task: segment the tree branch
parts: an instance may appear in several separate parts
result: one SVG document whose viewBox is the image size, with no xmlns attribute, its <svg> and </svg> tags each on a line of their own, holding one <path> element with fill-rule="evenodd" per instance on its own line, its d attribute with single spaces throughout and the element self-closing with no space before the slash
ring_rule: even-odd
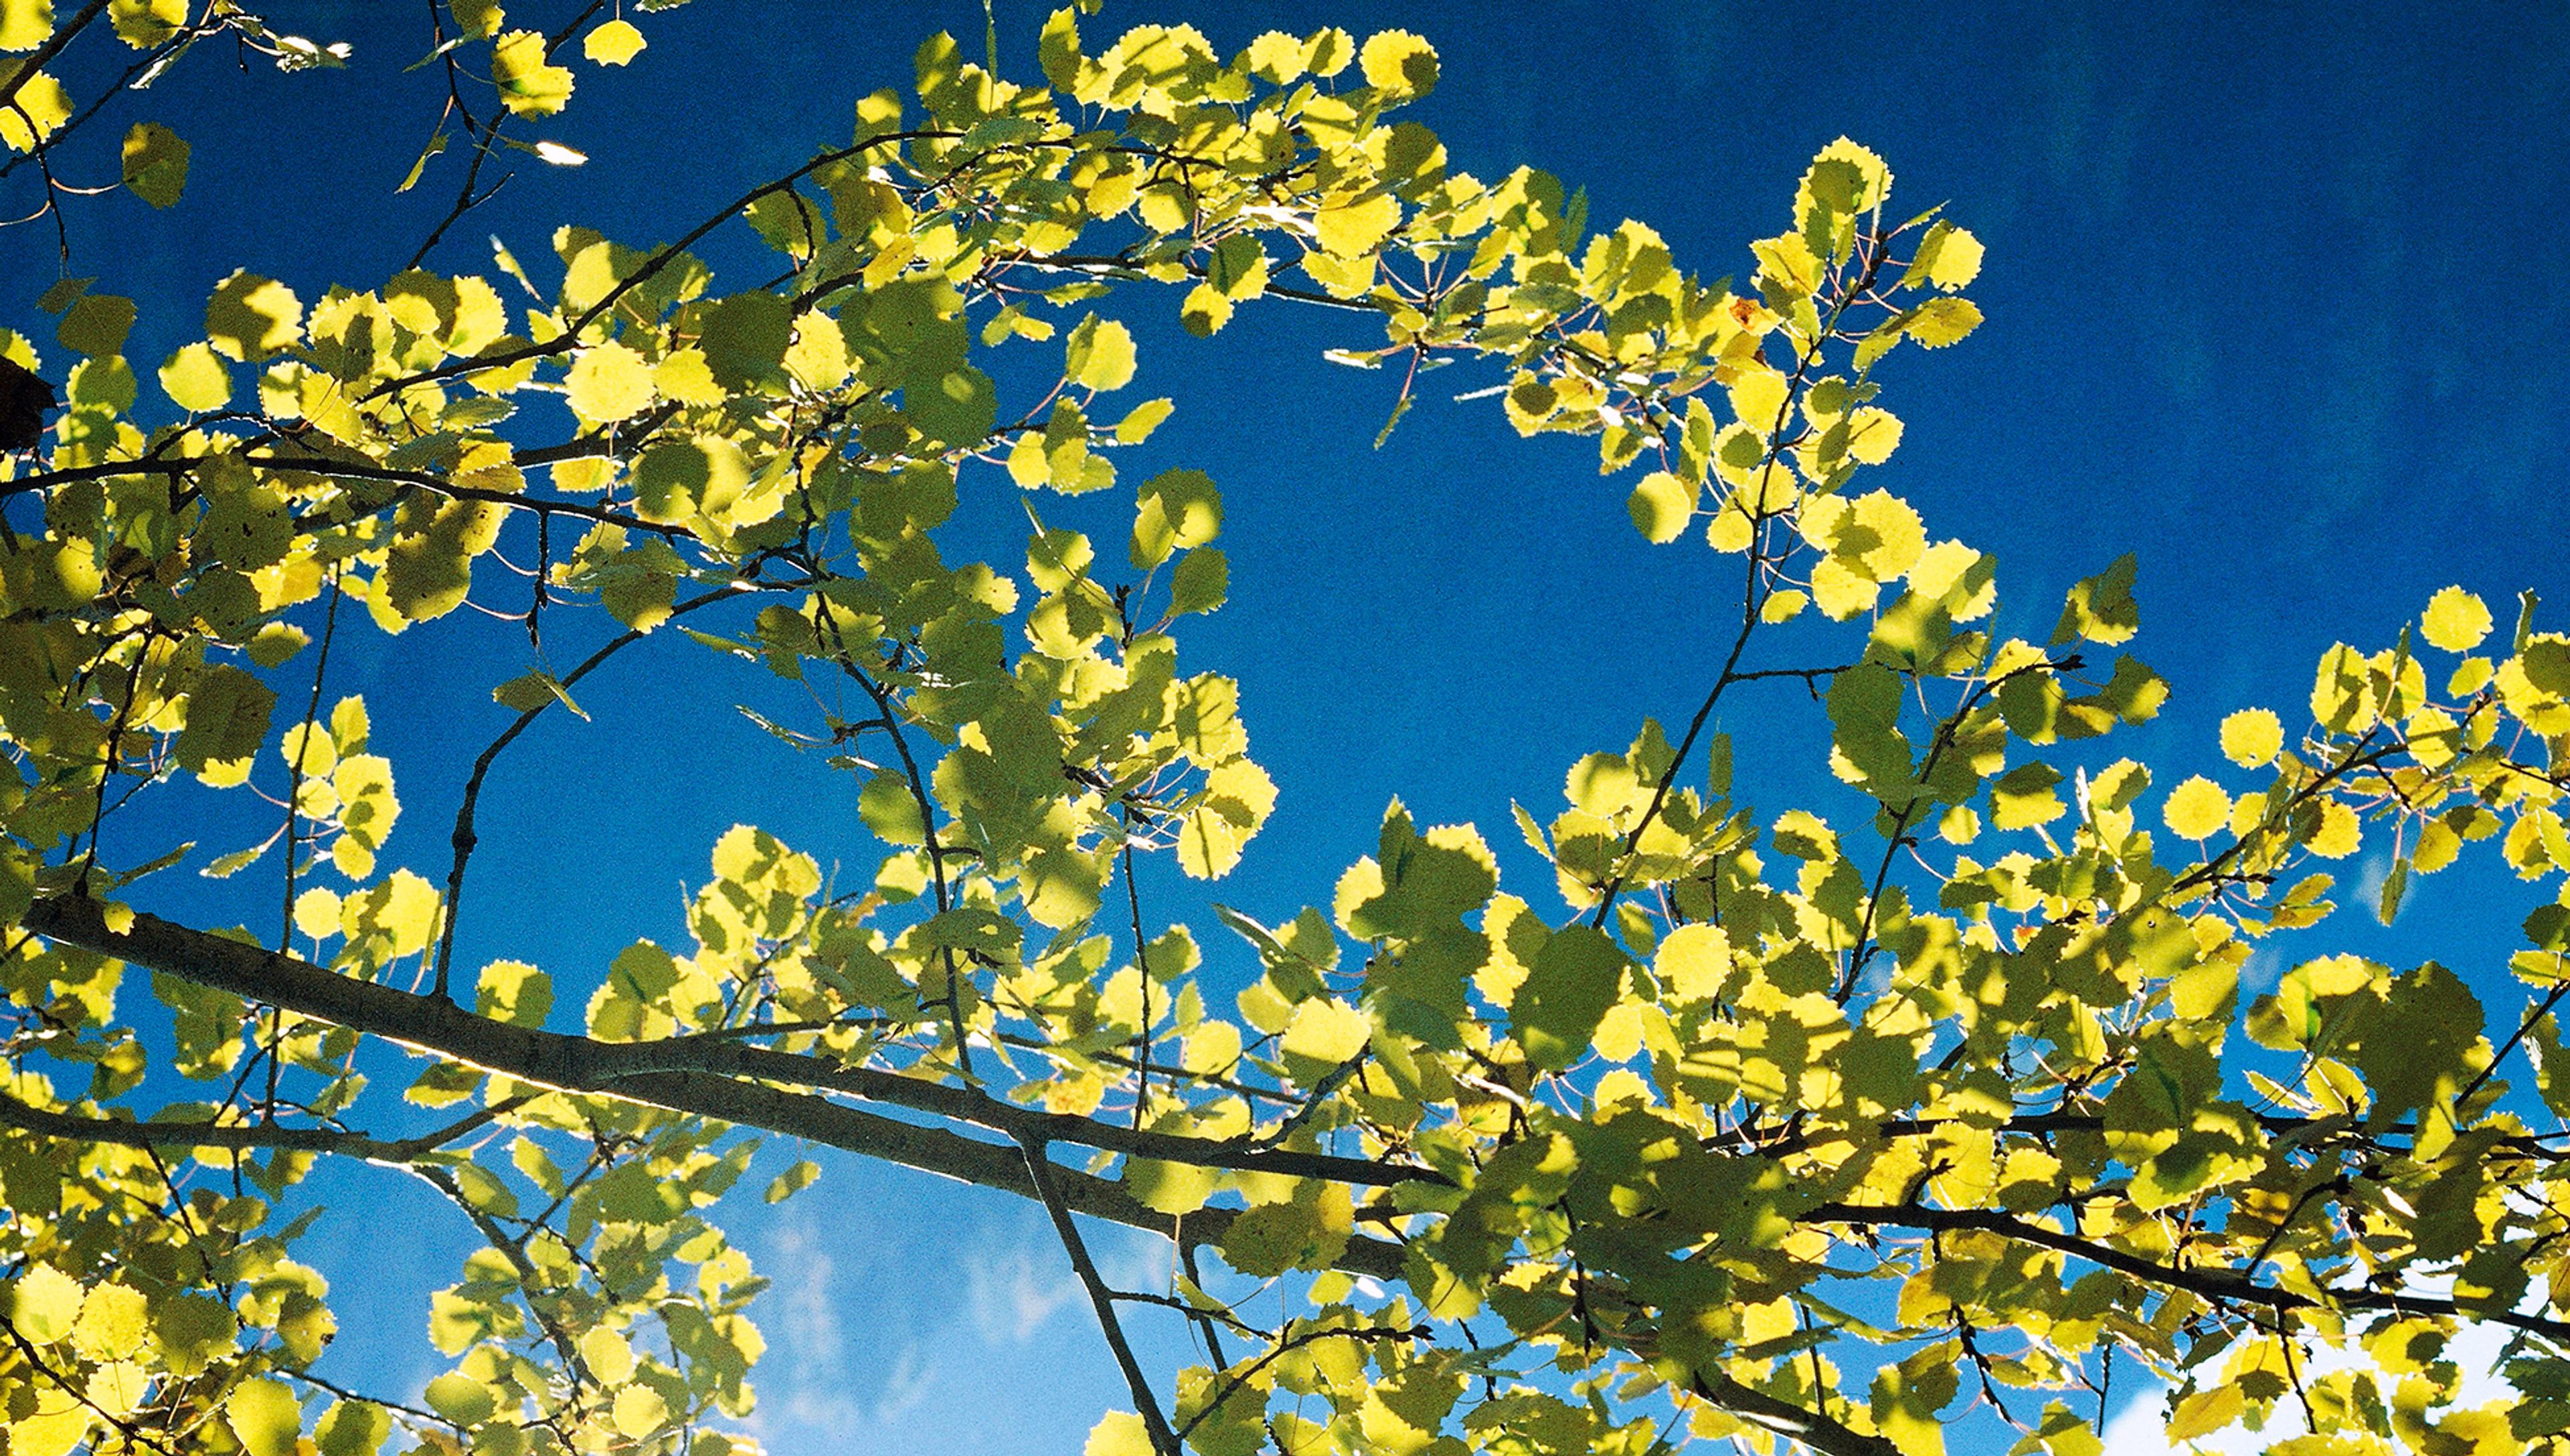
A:
<svg viewBox="0 0 2570 1456">
<path fill-rule="evenodd" d="M 761 1084 L 774 1079 L 844 1091 L 898 1093 L 898 1104 L 941 1115 L 977 1100 L 991 1105 L 962 1120 L 1007 1123 L 1003 1131 L 1105 1147 L 1166 1161 L 1326 1178 L 1358 1173 L 1373 1184 L 1439 1177 L 1431 1171 L 1391 1168 L 1361 1160 L 1246 1150 L 1221 1142 L 1151 1134 L 1018 1109 L 968 1089 L 945 1088 L 866 1068 L 833 1071 L 815 1060 L 782 1053 L 674 1058 L 702 1066 L 676 1067 L 654 1062 L 655 1044 L 612 1044 L 493 1021 L 434 998 L 323 969 L 308 962 L 141 913 L 122 931 L 109 928 L 104 907 L 84 899 L 53 898 L 32 905 L 22 923 L 47 937 L 361 1031 L 537 1087 L 604 1096 L 768 1131 L 1035 1199 L 1038 1195 L 1020 1150 Z M 1059 1192 L 1071 1211 L 1169 1237 L 1169 1216 L 1145 1207 L 1119 1183 L 1069 1169 L 1055 1169 Z M 1402 1277 L 1403 1250 L 1392 1242 L 1353 1238 L 1336 1267 L 1382 1278 Z M 1236 1214 L 1228 1209 L 1204 1209 L 1185 1220 L 1186 1244 L 1219 1244 Z"/>
</svg>

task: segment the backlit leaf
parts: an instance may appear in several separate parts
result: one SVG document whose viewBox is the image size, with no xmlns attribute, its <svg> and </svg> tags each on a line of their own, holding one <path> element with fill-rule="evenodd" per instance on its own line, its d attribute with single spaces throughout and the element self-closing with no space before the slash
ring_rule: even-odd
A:
<svg viewBox="0 0 2570 1456">
<path fill-rule="evenodd" d="M 618 18 L 598 25 L 584 38 L 583 49 L 586 58 L 598 64 L 624 67 L 646 46 L 642 33 L 629 22 Z"/>
</svg>

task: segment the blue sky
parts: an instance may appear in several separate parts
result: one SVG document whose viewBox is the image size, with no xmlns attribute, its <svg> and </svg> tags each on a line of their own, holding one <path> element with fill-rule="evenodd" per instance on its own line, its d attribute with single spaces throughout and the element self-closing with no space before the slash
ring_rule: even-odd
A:
<svg viewBox="0 0 2570 1456">
<path fill-rule="evenodd" d="M 1925 510 L 1931 531 L 1998 551 L 2015 631 L 2047 627 L 2062 586 L 2128 548 L 2141 553 L 2142 654 L 2173 681 L 2172 708 L 2118 749 L 2185 772 L 2214 771 L 2212 724 L 2234 706 L 2297 707 L 2332 640 L 2382 645 L 2435 588 L 2458 581 L 2498 604 L 2528 585 L 2570 608 L 2570 493 L 2562 488 L 2570 322 L 2570 16 L 2551 6 L 2479 6 L 2459 14 L 2321 5 L 1145 4 L 1111 0 L 1092 35 L 1147 20 L 1192 20 L 1226 51 L 1267 28 L 1417 29 L 1442 50 L 1442 86 L 1419 110 L 1464 169 L 1491 177 L 1527 162 L 1589 189 L 1592 221 L 1642 217 L 1699 273 L 1746 272 L 1745 240 L 1774 232 L 1810 154 L 1843 133 L 1884 155 L 1910 211 L 1940 201 L 1987 243 L 1980 331 L 1961 347 L 1888 365 L 1886 402 L 1909 426 L 1886 481 Z M 1529 895 L 1542 888 L 1505 823 L 1511 798 L 1547 813 L 1571 758 L 1628 742 L 1642 714 L 1682 719 L 1702 691 L 1728 578 L 1699 546 L 1645 547 L 1584 443 L 1516 440 L 1492 402 L 1444 402 L 1490 379 L 1447 370 L 1383 450 L 1369 449 L 1396 381 L 1320 362 L 1321 348 L 1369 340 L 1343 319 L 1253 308 L 1209 344 L 1177 333 L 1173 298 L 1132 297 L 1148 391 L 1179 399 L 1153 460 L 1208 468 L 1225 489 L 1234 603 L 1185 638 L 1188 661 L 1239 676 L 1257 754 L 1282 787 L 1279 815 L 1221 898 L 1271 921 L 1326 896 L 1397 793 L 1428 822 L 1478 821 Z M 1070 1451 L 1118 1386 L 1032 1211 L 896 1171 L 835 1167 L 808 1195 L 740 1226 L 778 1290 L 765 1310 L 764 1435 L 789 1456 L 861 1439 L 880 1451 Z M 417 5 L 278 3 L 277 24 L 355 46 L 350 71 L 286 77 L 204 52 L 117 120 L 166 119 L 197 145 L 187 201 L 165 214 L 120 195 L 74 205 L 72 270 L 144 301 L 133 354 L 149 362 L 186 338 L 208 287 L 237 264 L 286 279 L 308 300 L 331 280 L 369 287 L 398 267 L 456 185 L 451 156 L 411 195 L 390 195 L 434 116 Z M 677 647 L 583 696 L 597 723 L 549 727 L 496 777 L 494 835 L 459 959 L 526 954 L 575 984 L 618 943 L 675 930 L 678 895 L 723 827 L 747 819 L 825 857 L 851 840 L 853 787 L 816 781 L 730 709 L 771 690 L 753 679 L 701 681 L 701 656 Z M 651 243 L 844 132 L 854 97 L 905 80 L 915 42 L 944 26 L 979 50 L 979 4 L 699 3 L 642 21 L 652 45 L 624 73 L 583 66 L 571 111 L 534 133 L 589 152 L 586 169 L 522 164 L 506 191 L 456 229 L 431 266 L 485 270 L 493 232 L 534 265 L 562 220 Z M 523 644 L 499 625 L 364 641 L 330 689 L 367 692 L 407 806 L 393 860 L 432 870 L 465 764 L 500 720 L 485 690 Z M 2426 882 L 2392 932 L 2345 922 L 2343 940 L 2411 959 L 2504 933 L 2458 882 Z M 425 1378 L 417 1302 L 342 1299 L 343 1358 Z M 53 234 L 43 224 L 0 231 L 0 321 L 48 338 L 33 301 L 56 274 Z M 318 1235 L 349 1272 L 383 1266 L 385 1210 L 440 1216 L 373 1173 L 348 1184 L 376 1220 L 336 1219 Z M 1030 74 L 1039 9 L 1000 7 L 1003 63 Z M 1743 745 L 1793 707 L 1781 689 L 1728 710 Z M 1743 758 L 1771 807 L 1806 770 Z M 458 1239 L 418 1255 L 418 1283 L 447 1280 Z M 221 912 L 227 891 L 194 880 L 159 892 Z M 1189 907 L 1173 878 L 1144 882 L 1170 917 Z M 994 477 L 979 503 L 1004 531 L 1012 505 Z M 14 216 L 26 175 L 0 183 Z"/>
</svg>

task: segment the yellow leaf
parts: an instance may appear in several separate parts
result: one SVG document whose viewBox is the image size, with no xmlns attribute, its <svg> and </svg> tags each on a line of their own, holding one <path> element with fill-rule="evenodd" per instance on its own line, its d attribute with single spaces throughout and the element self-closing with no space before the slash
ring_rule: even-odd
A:
<svg viewBox="0 0 2570 1456">
<path fill-rule="evenodd" d="M 1673 541 L 1684 532 L 1692 516 L 1697 492 L 1668 471 L 1653 471 L 1640 481 L 1628 499 L 1628 511 L 1637 530 L 1653 544 L 1665 544 Z"/>
<path fill-rule="evenodd" d="M 1843 531 L 1836 546 L 1843 552 L 1858 553 L 1866 571 L 1875 581 L 1894 581 L 1918 561 L 1927 546 L 1923 519 L 1908 503 L 1886 492 L 1878 490 L 1852 502 L 1854 532 Z"/>
<path fill-rule="evenodd" d="M 1762 364 L 1745 368 L 1728 386 L 1728 395 L 1735 418 L 1763 436 L 1777 427 L 1790 388 L 1783 374 Z"/>
<path fill-rule="evenodd" d="M 1298 1005 L 1281 1047 L 1288 1058 L 1301 1058 L 1326 1070 L 1350 1059 L 1369 1040 L 1371 1024 L 1363 1012 L 1334 998 L 1317 998 Z"/>
<path fill-rule="evenodd" d="M 317 941 L 340 932 L 341 898 L 334 892 L 325 888 L 316 887 L 306 890 L 296 897 L 293 907 L 293 918 L 296 929 Z"/>
<path fill-rule="evenodd" d="M 848 351 L 843 334 L 836 320 L 824 314 L 810 312 L 796 321 L 792 342 L 783 356 L 782 364 L 787 373 L 810 390 L 828 390 L 846 380 L 850 372 Z"/>
<path fill-rule="evenodd" d="M 2478 645 L 2492 628 L 2492 615 L 2480 598 L 2458 586 L 2447 586 L 2431 597 L 2421 621 L 2421 634 L 2431 645 L 2450 652 L 2466 652 Z"/>
<path fill-rule="evenodd" d="M 2196 775 L 2182 783 L 2171 792 L 2162 812 L 2170 830 L 2185 839 L 2201 841 L 2213 835 L 2228 823 L 2231 807 L 2230 797 L 2210 780 Z"/>
<path fill-rule="evenodd" d="M 1865 465 L 1881 465 L 1891 457 L 1902 439 L 1904 427 L 1900 419 L 1888 411 L 1874 407 L 1864 407 L 1849 416 L 1848 454 Z"/>
<path fill-rule="evenodd" d="M 1984 254 L 1984 247 L 1970 231 L 1957 227 L 1944 227 L 1937 248 L 1927 269 L 1928 280 L 1940 290 L 1951 291 L 1967 285 L 1978 273 Z"/>
<path fill-rule="evenodd" d="M 618 1392 L 613 1405 L 612 1419 L 617 1430 L 628 1437 L 640 1439 L 658 1429 L 668 1414 L 666 1406 L 659 1392 L 647 1385 L 635 1384 L 626 1386 Z"/>
<path fill-rule="evenodd" d="M 72 114 L 73 108 L 70 96 L 53 75 L 40 71 L 20 81 L 13 105 L 0 112 L 0 144 L 21 153 L 31 151 L 36 141 L 52 135 Z"/>
<path fill-rule="evenodd" d="M 33 50 L 44 44 L 52 32 L 55 17 L 51 0 L 0 0 L 0 50 L 19 51 Z"/>
<path fill-rule="evenodd" d="M 1654 954 L 1653 971 L 1669 995 L 1680 1002 L 1700 1004 L 1720 994 L 1730 971 L 1730 949 L 1726 933 L 1718 925 L 1695 923 L 1677 927 L 1661 939 Z"/>
<path fill-rule="evenodd" d="M 2341 859 L 2354 854 L 2360 845 L 2361 837 L 2360 823 L 2355 811 L 2345 804 L 2333 801 L 2323 805 L 2320 824 L 2307 842 L 2313 853 L 2324 858 Z"/>
<path fill-rule="evenodd" d="M 75 1278 L 49 1264 L 34 1265 L 9 1287 L 6 1300 L 10 1320 L 30 1343 L 40 1346 L 53 1344 L 72 1332 L 83 1305 L 83 1288 Z"/>
<path fill-rule="evenodd" d="M 569 402 L 574 410 L 587 421 L 602 422 L 623 420 L 650 406 L 655 394 L 654 371 L 639 352 L 620 342 L 610 341 L 584 350 L 569 371 L 566 382 Z"/>
<path fill-rule="evenodd" d="M 1147 1429 L 1139 1414 L 1123 1411 L 1110 1411 L 1100 1419 L 1090 1433 L 1083 1447 L 1082 1456 L 1154 1456 Z"/>
<path fill-rule="evenodd" d="M 1860 575 L 1835 555 L 1821 558 L 1813 568 L 1811 587 L 1814 600 L 1831 619 L 1844 621 L 1872 607 L 1879 596 L 1880 583 Z"/>
<path fill-rule="evenodd" d="M 1770 624 L 1783 623 L 1798 615 L 1810 601 L 1808 593 L 1798 589 L 1779 589 L 1770 595 L 1760 608 L 1759 616 L 1761 621 Z"/>
<path fill-rule="evenodd" d="M 641 31 L 626 20 L 615 19 L 598 26 L 584 40 L 584 56 L 596 64 L 626 66 L 634 56 L 645 48 L 646 43 Z"/>
<path fill-rule="evenodd" d="M 142 1291 L 126 1284 L 111 1282 L 93 1286 L 86 1295 L 73 1336 L 80 1351 L 93 1359 L 118 1359 L 137 1351 L 149 1330 L 148 1300 Z"/>
<path fill-rule="evenodd" d="M 1399 199 L 1386 193 L 1363 200 L 1321 209 L 1314 218 L 1318 239 L 1324 252 L 1339 257 L 1355 257 L 1371 252 L 1402 220 Z"/>
<path fill-rule="evenodd" d="M 376 953 L 369 957 L 377 963 L 419 952 L 427 946 L 435 930 L 440 897 L 433 885 L 407 870 L 395 870 L 386 880 L 364 891 L 347 897 L 342 904 L 340 929 L 353 941 L 366 940 Z"/>
<path fill-rule="evenodd" d="M 537 31 L 521 30 L 502 36 L 494 44 L 492 59 L 493 77 L 505 106 L 512 114 L 523 117 L 545 117 L 562 111 L 574 89 L 574 78 L 568 68 L 548 64 L 546 38 Z"/>
<path fill-rule="evenodd" d="M 2166 1429 L 2166 1438 L 2172 1444 L 2196 1439 L 2229 1425 L 2245 1410 L 2245 1397 L 2239 1384 L 2226 1383 L 2213 1389 L 2198 1392 L 2179 1402 Z"/>
<path fill-rule="evenodd" d="M 632 1374 L 636 1364 L 632 1348 L 622 1334 L 610 1327 L 601 1324 L 585 1332 L 578 1341 L 582 1359 L 596 1378 L 609 1385 L 623 1384 Z"/>
<path fill-rule="evenodd" d="M 496 0 L 450 0 L 449 7 L 462 34 L 469 38 L 486 38 L 496 34 L 504 20 L 505 10 Z"/>
<path fill-rule="evenodd" d="M 2221 750 L 2237 765 L 2253 768 L 2273 762 L 2283 747 L 2282 724 L 2277 714 L 2268 709 L 2245 709 L 2227 716 L 2220 727 Z"/>
</svg>

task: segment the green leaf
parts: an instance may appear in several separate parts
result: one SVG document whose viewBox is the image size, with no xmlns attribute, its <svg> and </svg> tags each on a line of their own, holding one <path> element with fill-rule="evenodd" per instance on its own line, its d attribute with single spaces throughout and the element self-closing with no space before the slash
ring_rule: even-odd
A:
<svg viewBox="0 0 2570 1456">
<path fill-rule="evenodd" d="M 315 1444 L 322 1456 L 375 1456 L 391 1433 L 390 1413 L 385 1407 L 363 1400 L 339 1400 L 333 1402 L 315 1427 Z"/>
<path fill-rule="evenodd" d="M 1582 923 L 1558 929 L 1545 941 L 1509 1006 L 1509 1030 L 1534 1065 L 1551 1071 L 1566 1068 L 1585 1054 L 1602 1018 L 1617 997 L 1627 962 L 1622 948 L 1600 930 Z"/>
<path fill-rule="evenodd" d="M 201 668 L 189 681 L 186 722 L 174 749 L 182 766 L 212 781 L 240 782 L 263 741 L 276 700 L 275 693 L 251 674 L 226 664 L 214 664 Z"/>
<path fill-rule="evenodd" d="M 430 1408 L 448 1419 L 469 1427 L 490 1419 L 498 1408 L 498 1398 L 488 1385 L 461 1373 L 449 1372 L 430 1379 L 423 1395 Z M 253 1456 L 268 1456 L 254 1451 Z"/>
<path fill-rule="evenodd" d="M 168 208 L 180 200 L 188 176 L 191 149 L 188 143 L 168 127 L 156 123 L 138 123 L 127 132 L 122 149 L 123 182 L 127 187 L 155 208 Z"/>
<path fill-rule="evenodd" d="M 534 712 L 557 703 L 586 721 L 589 716 L 572 697 L 566 687 L 550 673 L 540 670 L 532 670 L 494 687 L 493 698 L 502 705 L 520 713 Z"/>
<path fill-rule="evenodd" d="M 781 379 L 782 361 L 792 339 L 792 308 L 783 297 L 753 290 L 729 296 L 714 306 L 706 317 L 698 345 L 715 381 L 722 389 L 736 392 L 753 388 Z"/>
<path fill-rule="evenodd" d="M 84 294 L 64 313 L 57 330 L 57 338 L 64 346 L 95 358 L 118 355 L 137 315 L 134 300 L 116 295 Z"/>
<path fill-rule="evenodd" d="M 1227 559 L 1221 548 L 1206 546 L 1185 553 L 1179 559 L 1170 579 L 1170 611 L 1173 615 L 1210 612 L 1219 608 L 1225 601 L 1228 587 Z"/>
</svg>

